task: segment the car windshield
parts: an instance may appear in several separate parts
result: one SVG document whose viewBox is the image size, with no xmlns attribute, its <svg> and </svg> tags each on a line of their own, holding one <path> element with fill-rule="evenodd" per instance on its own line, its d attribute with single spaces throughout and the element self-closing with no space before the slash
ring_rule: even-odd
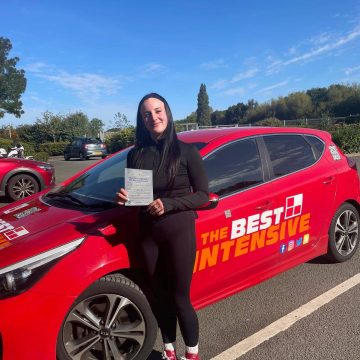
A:
<svg viewBox="0 0 360 360">
<path fill-rule="evenodd" d="M 96 210 L 100 208 L 108 208 L 116 205 L 116 192 L 122 187 L 124 187 L 124 170 L 126 166 L 127 155 L 130 148 L 124 150 L 79 176 L 73 181 L 66 186 L 57 188 L 50 192 L 46 196 L 47 200 L 51 201 L 53 205 L 61 204 L 62 206 L 67 205 L 88 207 Z"/>
<path fill-rule="evenodd" d="M 113 156 L 107 160 L 92 168 L 78 177 L 66 186 L 57 188 L 50 192 L 46 195 L 47 199 L 55 206 L 61 203 L 61 206 L 80 206 L 87 207 L 94 210 L 111 207 L 116 205 L 116 192 L 122 187 L 124 187 L 124 171 L 127 161 L 127 155 L 131 148 L 131 146 Z M 207 143 L 192 143 L 200 150 Z"/>
</svg>

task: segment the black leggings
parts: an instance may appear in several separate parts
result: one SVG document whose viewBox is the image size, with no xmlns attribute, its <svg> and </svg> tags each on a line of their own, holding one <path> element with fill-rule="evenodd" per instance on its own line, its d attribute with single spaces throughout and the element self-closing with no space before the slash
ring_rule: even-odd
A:
<svg viewBox="0 0 360 360">
<path fill-rule="evenodd" d="M 162 335 L 164 343 L 174 342 L 176 338 L 176 331 L 177 319 L 186 346 L 194 346 L 198 344 L 199 328 L 197 315 L 190 301 L 190 288 L 196 251 L 195 228 L 195 215 L 193 211 L 184 211 L 178 213 L 167 215 L 155 222 L 148 221 L 146 217 L 141 220 L 142 246 L 146 269 L 152 294 L 150 300 L 151 305 L 158 322 Z"/>
</svg>

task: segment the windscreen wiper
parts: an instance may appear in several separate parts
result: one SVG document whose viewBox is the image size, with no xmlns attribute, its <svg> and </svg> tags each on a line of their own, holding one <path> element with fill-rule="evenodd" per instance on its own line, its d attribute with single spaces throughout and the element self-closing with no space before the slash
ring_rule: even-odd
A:
<svg viewBox="0 0 360 360">
<path fill-rule="evenodd" d="M 80 206 L 84 207 L 88 207 L 88 205 L 79 199 L 72 195 L 66 192 L 50 192 L 46 194 L 46 197 L 55 199 L 57 198 L 61 199 L 65 199 L 69 200 L 74 203 L 75 203 Z"/>
</svg>

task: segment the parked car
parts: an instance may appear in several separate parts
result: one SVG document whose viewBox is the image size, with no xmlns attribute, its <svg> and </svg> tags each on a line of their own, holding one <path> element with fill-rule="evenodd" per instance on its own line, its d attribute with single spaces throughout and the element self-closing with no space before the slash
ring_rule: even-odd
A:
<svg viewBox="0 0 360 360">
<path fill-rule="evenodd" d="M 49 164 L 49 163 L 26 159 L 12 157 L 14 158 L 0 158 L 0 196 L 6 196 L 12 200 L 18 200 L 36 193 L 55 184 L 55 173 L 53 165 Z"/>
<path fill-rule="evenodd" d="M 1 214 L 0 247 L 0 339 L 3 360 L 25 359 L 60 360 L 91 359 L 146 359 L 152 349 L 156 337 L 157 325 L 146 298 L 147 287 L 142 275 L 142 261 L 137 242 L 139 226 L 136 207 L 118 206 L 114 195 L 123 184 L 128 148 L 74 176 L 50 191 L 6 207 Z M 203 156 L 209 179 L 211 201 L 199 210 L 196 222 L 197 248 L 191 294 L 192 302 L 197 309 L 204 307 L 318 256 L 326 255 L 329 260 L 339 262 L 351 259 L 359 244 L 360 183 L 355 163 L 341 152 L 332 141 L 330 134 L 318 130 L 294 128 L 249 128 L 212 129 L 179 133 L 180 140 L 196 144 Z"/>
<path fill-rule="evenodd" d="M 69 160 L 72 158 L 79 158 L 82 160 L 88 159 L 91 157 L 99 156 L 104 159 L 108 154 L 106 145 L 98 138 L 80 137 L 75 137 L 71 143 L 67 145 L 64 151 L 64 159 Z"/>
</svg>

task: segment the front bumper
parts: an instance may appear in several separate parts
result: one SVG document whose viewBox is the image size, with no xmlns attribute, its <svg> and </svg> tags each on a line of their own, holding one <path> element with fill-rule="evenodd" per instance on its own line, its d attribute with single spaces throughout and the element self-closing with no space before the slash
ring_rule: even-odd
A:
<svg viewBox="0 0 360 360">
<path fill-rule="evenodd" d="M 63 320 L 68 309 L 74 301 L 75 297 L 62 296 L 57 293 L 35 293 L 30 290 L 15 297 L 0 300 L 0 360 L 56 360 L 56 349 L 57 337 Z"/>
</svg>

